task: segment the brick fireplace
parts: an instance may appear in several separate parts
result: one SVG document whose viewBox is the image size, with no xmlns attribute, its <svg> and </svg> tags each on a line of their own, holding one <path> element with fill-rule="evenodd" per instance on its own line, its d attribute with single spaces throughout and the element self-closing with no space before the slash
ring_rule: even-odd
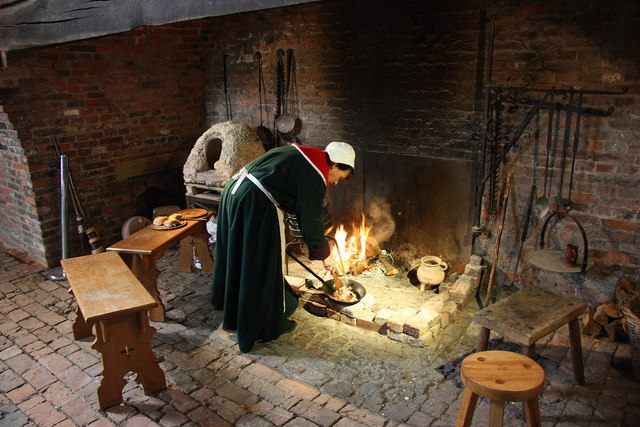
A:
<svg viewBox="0 0 640 427">
<path fill-rule="evenodd" d="M 610 298 L 615 281 L 622 275 L 637 277 L 640 272 L 639 105 L 637 55 L 637 4 L 628 0 L 603 9 L 599 2 L 506 2 L 487 12 L 479 1 L 462 3 L 408 1 L 398 8 L 387 2 L 322 2 L 184 22 L 62 44 L 7 52 L 7 68 L 0 70 L 0 164 L 7 171 L 0 180 L 2 207 L 12 216 L 0 219 L 0 240 L 5 248 L 26 254 L 41 264 L 57 265 L 60 255 L 57 161 L 50 137 L 57 136 L 63 152 L 69 156 L 71 170 L 90 221 L 108 244 L 118 239 L 121 224 L 135 212 L 135 198 L 151 186 L 163 188 L 182 183 L 181 164 L 199 136 L 212 125 L 226 120 L 222 59 L 226 53 L 231 110 L 235 121 L 259 125 L 255 51 L 262 52 L 269 117 L 274 117 L 275 49 L 292 48 L 296 53 L 302 144 L 321 146 L 332 140 L 348 141 L 356 147 L 363 166 L 345 194 L 331 196 L 335 216 L 346 218 L 354 205 L 359 213 L 380 196 L 391 206 L 398 230 L 389 240 L 390 249 L 409 242 L 425 253 L 444 256 L 461 273 L 472 252 L 488 255 L 495 236 L 490 229 L 472 244 L 473 196 L 480 147 L 483 73 L 487 70 L 486 52 L 487 36 L 485 14 L 496 13 L 492 84 L 551 87 L 631 87 L 623 97 L 590 99 L 590 105 L 600 108 L 616 107 L 611 117 L 584 119 L 583 142 L 577 159 L 576 212 L 590 236 L 591 267 L 583 275 L 561 275 L 538 271 L 523 262 L 521 283 L 535 283 L 598 301 Z M 515 254 L 515 229 L 534 175 L 540 180 L 540 168 L 533 168 L 534 144 L 524 141 L 506 162 L 516 178 L 515 209 L 508 219 L 498 266 L 499 280 L 509 281 Z M 534 248 L 537 234 L 533 231 L 524 249 Z"/>
</svg>

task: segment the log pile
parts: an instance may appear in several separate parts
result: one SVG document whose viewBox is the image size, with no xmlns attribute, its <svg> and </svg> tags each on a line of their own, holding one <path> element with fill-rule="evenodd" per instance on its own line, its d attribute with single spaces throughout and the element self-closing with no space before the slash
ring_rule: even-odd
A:
<svg viewBox="0 0 640 427">
<path fill-rule="evenodd" d="M 616 333 L 627 335 L 627 327 L 626 320 L 621 309 L 622 305 L 629 302 L 636 295 L 640 294 L 640 286 L 625 278 L 621 278 L 617 283 L 615 292 L 616 296 L 616 301 L 608 301 L 596 307 L 588 306 L 588 313 L 582 317 L 583 333 L 594 336 L 599 336 L 604 333 L 611 342 L 615 341 Z"/>
</svg>

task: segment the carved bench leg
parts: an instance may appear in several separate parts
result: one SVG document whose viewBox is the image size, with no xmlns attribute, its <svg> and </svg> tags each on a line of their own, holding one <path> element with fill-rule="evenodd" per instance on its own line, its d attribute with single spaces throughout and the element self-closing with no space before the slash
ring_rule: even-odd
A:
<svg viewBox="0 0 640 427">
<path fill-rule="evenodd" d="M 103 365 L 103 377 L 98 390 L 98 398 L 101 410 L 122 403 L 122 390 L 125 384 L 124 375 L 131 371 L 136 372 L 139 380 L 144 388 L 145 393 L 152 393 L 166 388 L 165 376 L 151 350 L 151 338 L 156 330 L 148 325 L 147 312 L 137 312 L 99 321 L 96 325 L 96 340 L 92 347 L 101 353 Z"/>
<path fill-rule="evenodd" d="M 86 321 L 78 305 L 76 311 L 76 318 L 72 326 L 73 335 L 76 340 L 88 337 L 93 335 L 91 326 Z M 73 291 L 70 289 L 68 289 L 69 294 L 73 295 Z"/>
<path fill-rule="evenodd" d="M 157 269 L 155 260 L 151 256 L 147 256 L 134 254 L 126 254 L 122 253 L 121 256 L 127 265 L 159 305 L 149 311 L 149 316 L 152 321 L 165 322 L 165 307 L 161 299 L 157 285 L 157 280 L 160 272 Z"/>
<path fill-rule="evenodd" d="M 210 250 L 208 241 L 209 235 L 207 234 L 199 234 L 194 236 L 195 244 L 195 252 L 201 263 L 202 272 L 208 274 L 213 274 L 214 261 Z"/>
<path fill-rule="evenodd" d="M 193 272 L 194 268 L 193 263 L 193 256 L 194 240 L 190 235 L 180 241 L 179 258 L 179 272 Z"/>
<path fill-rule="evenodd" d="M 585 384 L 582 352 L 580 330 L 578 318 L 575 318 L 569 322 L 569 333 L 572 361 L 572 365 L 574 373 L 574 376 L 578 384 L 583 385 Z"/>
</svg>

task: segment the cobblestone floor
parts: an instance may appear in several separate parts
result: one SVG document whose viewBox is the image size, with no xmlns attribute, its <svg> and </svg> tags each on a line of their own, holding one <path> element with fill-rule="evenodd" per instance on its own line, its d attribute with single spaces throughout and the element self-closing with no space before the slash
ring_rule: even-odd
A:
<svg viewBox="0 0 640 427">
<path fill-rule="evenodd" d="M 102 368 L 98 353 L 90 348 L 91 340 L 73 341 L 70 323 L 75 317 L 66 283 L 47 280 L 49 272 L 0 253 L 0 426 L 42 425 L 141 426 L 153 425 L 330 426 L 453 426 L 462 395 L 458 363 L 473 349 L 478 329 L 469 323 L 468 312 L 449 328 L 436 347 L 415 348 L 380 335 L 297 310 L 293 317 L 298 323 L 297 329 L 275 341 L 257 345 L 252 354 L 239 353 L 234 336 L 218 328 L 221 316 L 209 306 L 210 277 L 200 273 L 177 273 L 176 252 L 172 250 L 160 261 L 160 287 L 168 318 L 166 323 L 152 323 L 158 330 L 153 341 L 154 351 L 167 377 L 168 389 L 147 397 L 132 378 L 124 388 L 124 404 L 100 412 L 96 394 Z M 547 378 L 540 402 L 543 425 L 634 426 L 640 418 L 640 384 L 630 380 L 630 346 L 582 336 L 587 386 L 579 386 L 574 383 L 570 362 L 567 330 L 563 329 L 537 344 Z M 504 423 L 509 426 L 523 425 L 521 405 L 507 404 Z M 475 412 L 474 425 L 487 424 L 489 403 L 481 399 Z M 492 339 L 490 347 L 517 351 L 515 345 Z"/>
</svg>

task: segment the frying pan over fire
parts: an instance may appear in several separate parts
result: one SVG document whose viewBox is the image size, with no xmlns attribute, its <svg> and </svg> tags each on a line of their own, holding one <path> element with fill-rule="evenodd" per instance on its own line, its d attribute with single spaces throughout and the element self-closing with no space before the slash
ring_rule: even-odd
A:
<svg viewBox="0 0 640 427">
<path fill-rule="evenodd" d="M 364 286 L 354 280 L 347 278 L 341 279 L 343 286 L 347 286 L 357 297 L 355 301 L 345 301 L 335 298 L 332 296 L 335 291 L 333 279 L 328 280 L 324 280 L 305 264 L 295 256 L 291 252 L 287 251 L 287 255 L 289 256 L 304 268 L 322 283 L 321 290 L 327 297 L 338 304 L 349 305 L 355 304 L 363 299 L 366 294 L 366 290 Z"/>
</svg>

